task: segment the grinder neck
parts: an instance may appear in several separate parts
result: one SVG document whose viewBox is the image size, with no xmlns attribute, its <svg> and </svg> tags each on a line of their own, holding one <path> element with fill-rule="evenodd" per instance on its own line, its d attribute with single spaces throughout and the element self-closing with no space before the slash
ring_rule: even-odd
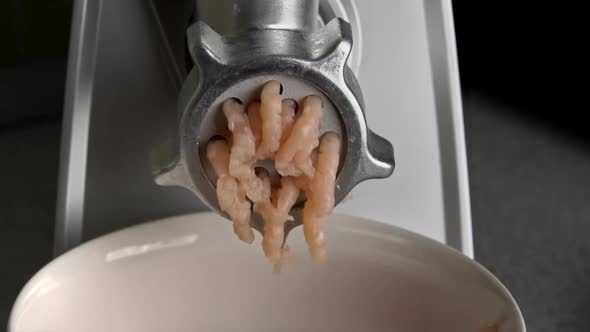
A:
<svg viewBox="0 0 590 332">
<path fill-rule="evenodd" d="M 195 18 L 206 23 L 218 33 L 225 36 L 234 36 L 252 30 L 265 30 L 269 29 L 280 30 L 294 30 L 308 33 L 318 30 L 319 0 L 290 0 L 286 1 L 274 0 L 217 0 L 213 1 L 197 0 L 195 10 Z"/>
</svg>

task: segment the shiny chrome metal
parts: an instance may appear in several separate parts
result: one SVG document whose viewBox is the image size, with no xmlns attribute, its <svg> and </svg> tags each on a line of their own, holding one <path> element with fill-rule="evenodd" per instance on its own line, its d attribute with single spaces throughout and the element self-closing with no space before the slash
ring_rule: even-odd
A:
<svg viewBox="0 0 590 332">
<path fill-rule="evenodd" d="M 363 39 L 362 26 L 357 6 L 355 0 L 321 0 L 319 8 L 319 17 L 320 25 L 323 26 L 328 22 L 335 18 L 341 18 L 350 24 L 352 31 L 352 35 L 354 42 L 347 63 L 349 67 L 357 77 L 359 77 L 363 51 Z"/>
<path fill-rule="evenodd" d="M 321 28 L 334 18 L 340 18 L 350 23 L 354 42 L 352 50 L 347 63 L 355 75 L 359 74 L 363 48 L 362 28 L 357 7 L 354 0 L 291 0 L 287 1 L 265 0 L 250 1 L 246 0 L 197 1 L 195 12 L 193 16 L 195 20 L 203 21 L 219 34 L 224 35 L 230 35 L 253 29 L 263 28 L 267 29 L 271 28 L 312 32 Z"/>
<path fill-rule="evenodd" d="M 172 159 L 157 158 L 160 163 L 156 178 L 157 184 L 180 186 L 187 188 L 196 194 L 202 202 L 219 213 L 225 215 L 218 206 L 214 183 L 215 177 L 206 158 L 206 146 L 210 139 L 225 129 L 226 125 L 220 107 L 224 100 L 235 97 L 245 102 L 253 100 L 261 85 L 270 80 L 277 80 L 283 84 L 283 96 L 299 101 L 308 94 L 319 94 L 324 101 L 321 132 L 336 131 L 342 138 L 343 146 L 335 193 L 336 204 L 340 202 L 356 184 L 368 179 L 389 177 L 395 168 L 392 144 L 367 128 L 361 91 L 354 75 L 346 64 L 352 50 L 352 31 L 349 24 L 341 19 L 335 18 L 318 31 L 314 31 L 313 26 L 305 28 L 295 22 L 315 22 L 315 20 L 290 18 L 284 26 L 271 23 L 282 17 L 297 15 L 310 15 L 317 17 L 317 2 L 293 1 L 290 6 L 271 6 L 268 1 L 253 1 L 249 4 L 265 3 L 268 12 L 261 12 L 262 20 L 248 11 L 240 11 L 243 1 L 225 1 L 228 5 L 233 2 L 236 9 L 230 17 L 241 23 L 227 29 L 227 35 L 222 35 L 200 20 L 190 26 L 187 32 L 188 47 L 195 65 L 185 81 L 179 97 L 179 110 L 180 116 L 178 156 Z M 253 220 L 253 227 L 262 232 L 263 227 L 259 220 Z M 314 3 L 316 10 L 303 7 L 303 3 Z M 296 217 L 295 222 L 288 225 L 288 229 L 297 226 L 301 219 Z M 295 206 L 295 216 L 303 206 L 299 204 Z"/>
<path fill-rule="evenodd" d="M 307 32 L 312 32 L 316 30 L 319 10 L 319 0 L 290 0 L 286 1 L 268 0 L 229 0 L 201 1 L 197 0 L 195 16 L 197 20 L 205 23 L 220 35 L 229 36 L 235 35 L 252 30 L 264 30 L 268 29 L 279 30 L 289 30 Z"/>
</svg>

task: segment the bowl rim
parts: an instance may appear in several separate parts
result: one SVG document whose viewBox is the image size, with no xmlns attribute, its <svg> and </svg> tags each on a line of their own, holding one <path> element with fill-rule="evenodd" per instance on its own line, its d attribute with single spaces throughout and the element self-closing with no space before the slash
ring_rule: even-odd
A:
<svg viewBox="0 0 590 332">
<path fill-rule="evenodd" d="M 328 218 L 343 218 L 349 221 L 358 221 L 389 229 L 392 234 L 398 235 L 415 243 L 417 242 L 429 247 L 440 251 L 444 254 L 457 260 L 461 263 L 474 269 L 475 272 L 479 274 L 492 284 L 504 299 L 506 299 L 509 305 L 510 312 L 516 320 L 517 332 L 526 332 L 526 325 L 521 311 L 515 299 L 503 283 L 493 274 L 476 260 L 471 258 L 454 248 L 423 235 L 417 233 L 398 226 L 366 218 L 343 214 L 335 213 Z M 210 211 L 200 212 L 183 214 L 152 220 L 113 231 L 83 243 L 60 255 L 46 264 L 34 274 L 20 291 L 11 309 L 8 321 L 7 331 L 11 332 L 15 331 L 15 327 L 19 314 L 24 303 L 26 294 L 33 286 L 37 280 L 47 273 L 50 268 L 58 264 L 70 256 L 75 255 L 80 251 L 104 241 L 112 237 L 117 234 L 132 232 L 155 225 L 173 222 L 181 222 L 184 220 L 194 220 L 195 216 L 206 217 L 218 217 L 220 216 Z"/>
</svg>

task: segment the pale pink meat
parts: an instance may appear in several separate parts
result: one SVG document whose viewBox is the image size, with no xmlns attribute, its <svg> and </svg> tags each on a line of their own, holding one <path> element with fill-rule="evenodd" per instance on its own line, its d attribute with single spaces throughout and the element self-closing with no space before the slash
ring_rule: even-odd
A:
<svg viewBox="0 0 590 332">
<path fill-rule="evenodd" d="M 300 191 L 295 184 L 295 180 L 291 177 L 282 177 L 280 188 L 273 188 L 272 200 L 256 203 L 253 210 L 260 215 L 264 221 L 264 237 L 262 243 L 263 250 L 265 254 L 273 264 L 280 264 L 283 260 L 283 254 L 284 228 L 285 222 L 290 218 L 289 213 L 292 207 L 297 201 Z"/>
<path fill-rule="evenodd" d="M 233 139 L 229 161 L 229 174 L 239 180 L 239 183 L 243 188 L 248 198 L 254 202 L 260 201 L 261 197 L 262 182 L 255 174 L 254 167 L 256 150 L 254 133 L 250 127 L 249 120 L 243 106 L 234 99 L 228 99 L 223 104 L 223 110 L 228 122 L 228 127 L 232 134 Z"/>
<path fill-rule="evenodd" d="M 259 146 L 262 136 L 262 122 L 260 114 L 260 102 L 256 101 L 249 104 L 247 109 L 247 113 L 249 120 L 250 126 L 254 135 L 255 141 L 256 146 Z"/>
<path fill-rule="evenodd" d="M 306 192 L 308 191 L 311 178 L 304 174 L 301 174 L 300 176 L 294 177 L 296 186 L 301 190 L 301 191 Z M 315 168 L 317 164 L 318 154 L 318 149 L 316 149 L 312 151 L 310 158 L 312 167 L 314 167 L 314 171 L 315 173 Z"/>
<path fill-rule="evenodd" d="M 322 136 L 317 159 L 316 172 L 310 183 L 309 191 L 313 193 L 313 205 L 315 210 L 324 215 L 331 213 L 334 206 L 334 201 L 335 181 L 340 158 L 340 148 L 341 144 L 339 136 L 335 133 L 329 132 Z"/>
<path fill-rule="evenodd" d="M 325 239 L 322 224 L 325 217 L 331 213 L 334 207 L 334 198 L 335 182 L 340 156 L 340 140 L 337 134 L 329 132 L 323 135 L 321 140 L 315 173 L 309 183 L 309 187 L 306 192 L 307 200 L 304 207 L 303 218 L 304 235 L 313 259 L 319 262 L 325 260 Z"/>
<path fill-rule="evenodd" d="M 294 177 L 281 177 L 281 187 L 278 193 L 276 203 L 276 208 L 278 213 L 281 217 L 281 219 L 284 219 L 283 224 L 289 217 L 289 213 L 294 204 L 296 203 L 300 193 L 300 190 L 297 186 Z"/>
<path fill-rule="evenodd" d="M 281 111 L 280 115 L 281 123 L 281 136 L 280 143 L 284 142 L 288 137 L 294 122 L 294 118 L 297 105 L 295 101 L 291 99 L 284 99 L 281 104 Z M 256 101 L 249 104 L 247 110 L 250 126 L 254 135 L 256 147 L 259 147 L 262 137 L 262 121 L 260 111 L 260 102 Z M 258 148 L 257 159 L 260 160 L 272 158 L 273 154 L 267 152 L 263 152 Z"/>
<path fill-rule="evenodd" d="M 216 182 L 216 191 L 220 209 L 228 214 L 233 221 L 234 231 L 238 238 L 247 243 L 252 243 L 254 239 L 254 234 L 250 227 L 250 217 L 251 205 L 246 199 L 245 194 L 241 189 L 236 179 L 229 174 L 229 168 L 230 150 L 229 146 L 225 140 L 212 140 L 207 147 L 207 157 L 211 164 L 218 178 Z"/>
<path fill-rule="evenodd" d="M 265 191 L 272 192 L 265 200 L 262 200 L 254 204 L 253 209 L 260 216 L 264 222 L 264 236 L 262 242 L 263 251 L 268 258 L 272 261 L 277 259 L 272 251 L 268 242 L 272 242 L 273 232 L 276 232 L 273 226 L 274 216 L 274 209 L 273 202 L 276 198 L 277 194 L 277 189 L 271 187 L 270 175 L 266 172 L 262 172 L 258 175 L 262 178 L 265 187 Z"/>
<path fill-rule="evenodd" d="M 281 144 L 285 142 L 289 136 L 291 132 L 294 122 L 294 118 L 297 106 L 296 102 L 292 99 L 286 99 L 282 101 L 281 120 L 281 131 L 282 129 L 281 137 L 281 141 L 280 139 Z"/>
<path fill-rule="evenodd" d="M 257 149 L 257 154 L 263 158 L 261 159 L 269 159 L 278 149 L 280 144 L 282 124 L 281 114 L 282 108 L 282 99 L 280 95 L 281 84 L 276 81 L 268 81 L 262 88 L 261 95 L 260 116 L 262 121 L 261 140 L 260 144 Z"/>
<path fill-rule="evenodd" d="M 207 157 L 218 177 L 216 190 L 220 208 L 228 214 L 234 223 L 234 231 L 240 239 L 251 244 L 255 236 L 250 226 L 251 209 L 264 220 L 262 247 L 265 254 L 277 270 L 288 258 L 288 250 L 284 243 L 285 222 L 292 219 L 290 212 L 303 191 L 306 197 L 303 213 L 304 234 L 313 260 L 321 262 L 326 257 L 323 220 L 334 208 L 335 183 L 340 156 L 340 137 L 334 133 L 326 133 L 320 138 L 320 122 L 322 114 L 322 98 L 313 94 L 303 99 L 301 111 L 296 118 L 297 104 L 293 99 L 282 99 L 280 82 L 270 81 L 263 86 L 259 102 L 251 102 L 247 108 L 234 99 L 229 99 L 222 104 L 231 135 L 226 135 L 228 140 L 212 140 L 207 147 Z M 278 175 L 274 172 L 272 180 L 267 170 L 255 167 L 258 160 L 274 160 Z"/>
<path fill-rule="evenodd" d="M 212 140 L 208 143 L 207 150 L 207 157 L 212 166 L 217 177 L 220 177 L 229 174 L 229 163 L 230 149 L 228 143 L 223 139 L 218 139 L 216 140 Z"/>
<path fill-rule="evenodd" d="M 319 143 L 319 134 L 322 103 L 320 96 L 310 95 L 303 100 L 302 114 L 295 120 L 289 136 L 281 146 L 277 152 L 275 159 L 275 166 L 278 172 L 284 176 L 297 176 L 304 174 L 309 177 L 312 177 L 314 171 L 310 155 Z"/>
<path fill-rule="evenodd" d="M 251 205 L 246 198 L 244 193 L 241 189 L 236 179 L 228 175 L 224 175 L 217 180 L 217 186 L 216 190 L 219 203 L 221 210 L 227 212 L 233 222 L 234 233 L 236 234 L 239 239 L 247 243 L 252 243 L 254 239 L 254 234 L 250 226 Z"/>
<path fill-rule="evenodd" d="M 271 200 L 272 189 L 271 178 L 267 170 L 263 168 L 257 168 L 256 171 L 256 176 L 261 179 L 262 183 L 261 191 L 260 195 L 261 199 L 260 198 L 259 202 L 267 202 Z"/>
</svg>

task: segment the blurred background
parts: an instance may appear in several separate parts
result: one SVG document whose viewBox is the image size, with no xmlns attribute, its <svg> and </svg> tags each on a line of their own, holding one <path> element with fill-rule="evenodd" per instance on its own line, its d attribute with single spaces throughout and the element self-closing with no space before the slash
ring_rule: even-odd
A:
<svg viewBox="0 0 590 332">
<path fill-rule="evenodd" d="M 515 5 L 513 1 L 454 1 L 454 6 L 465 117 L 476 258 L 504 282 L 521 306 L 530 331 L 590 331 L 590 146 L 589 136 L 575 80 L 565 79 L 565 73 L 573 73 L 569 51 L 575 47 L 566 38 L 569 34 L 555 28 L 555 19 L 561 17 L 559 8 L 542 5 Z M 17 294 L 31 276 L 51 259 L 58 167 L 60 133 L 72 0 L 3 0 L 0 4 L 0 171 L 1 183 L 0 200 L 0 326 L 5 326 L 9 310 Z"/>
</svg>

